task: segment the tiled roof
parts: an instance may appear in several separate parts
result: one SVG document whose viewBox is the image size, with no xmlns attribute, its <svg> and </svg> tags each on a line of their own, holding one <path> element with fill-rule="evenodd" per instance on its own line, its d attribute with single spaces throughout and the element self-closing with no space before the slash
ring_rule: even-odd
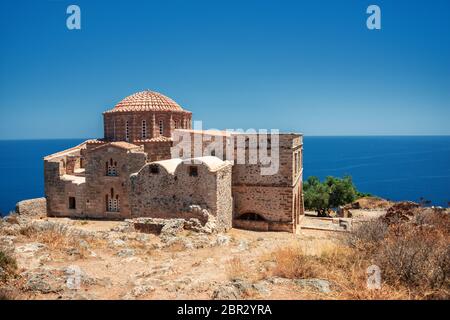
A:
<svg viewBox="0 0 450 320">
<path fill-rule="evenodd" d="M 141 139 L 133 141 L 136 143 L 158 142 L 168 142 L 173 141 L 172 138 L 170 138 L 163 136 L 159 136 L 157 137 L 146 139 Z"/>
<path fill-rule="evenodd" d="M 122 141 L 113 141 L 115 142 L 110 142 L 99 146 L 94 148 L 93 150 L 98 150 L 107 147 L 115 147 L 127 150 L 132 150 L 137 149 L 142 147 L 140 146 Z"/>
<path fill-rule="evenodd" d="M 138 92 L 127 97 L 121 101 L 112 109 L 105 112 L 106 113 L 120 112 L 139 111 L 166 111 L 185 112 L 176 102 L 169 98 L 157 92 L 155 92 L 148 90 Z"/>
</svg>

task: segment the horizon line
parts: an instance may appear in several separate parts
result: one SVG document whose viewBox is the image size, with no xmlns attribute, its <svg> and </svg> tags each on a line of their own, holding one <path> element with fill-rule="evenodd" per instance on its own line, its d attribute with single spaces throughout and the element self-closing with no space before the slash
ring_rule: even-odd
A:
<svg viewBox="0 0 450 320">
<path fill-rule="evenodd" d="M 327 137 L 331 138 L 336 137 L 450 137 L 450 134 L 397 134 L 399 135 L 393 134 L 372 134 L 350 135 L 343 134 L 341 135 L 330 135 L 326 134 L 324 135 L 317 135 L 313 134 L 309 135 L 299 133 L 304 137 Z M 97 139 L 101 139 L 103 138 L 83 137 L 70 137 L 72 138 L 66 137 L 68 138 L 20 138 L 0 139 L 0 141 L 27 141 L 50 140 L 82 140 Z M 280 132 L 281 134 L 286 133 L 296 133 L 294 132 Z"/>
</svg>

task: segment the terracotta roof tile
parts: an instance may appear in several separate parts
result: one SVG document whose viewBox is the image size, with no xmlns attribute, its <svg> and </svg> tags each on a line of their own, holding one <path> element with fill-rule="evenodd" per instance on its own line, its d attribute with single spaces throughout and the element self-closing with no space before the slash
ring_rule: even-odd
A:
<svg viewBox="0 0 450 320">
<path fill-rule="evenodd" d="M 122 112 L 137 111 L 168 111 L 183 112 L 187 112 L 180 107 L 176 102 L 169 98 L 157 92 L 147 90 L 138 92 L 127 97 L 121 101 L 112 109 L 105 112 L 106 113 Z"/>
</svg>

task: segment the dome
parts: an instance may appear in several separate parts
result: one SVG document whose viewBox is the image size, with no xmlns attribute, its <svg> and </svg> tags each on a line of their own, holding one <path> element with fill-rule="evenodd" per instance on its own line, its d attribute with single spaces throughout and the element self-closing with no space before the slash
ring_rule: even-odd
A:
<svg viewBox="0 0 450 320">
<path fill-rule="evenodd" d="M 141 111 L 169 111 L 182 112 L 184 111 L 176 102 L 169 98 L 157 92 L 147 90 L 135 93 L 127 97 L 121 101 L 112 109 L 105 113 L 118 112 Z"/>
</svg>

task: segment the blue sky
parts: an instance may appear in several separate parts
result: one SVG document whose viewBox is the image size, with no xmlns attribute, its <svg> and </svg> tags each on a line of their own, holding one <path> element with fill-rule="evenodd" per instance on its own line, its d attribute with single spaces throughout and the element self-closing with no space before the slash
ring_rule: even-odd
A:
<svg viewBox="0 0 450 320">
<path fill-rule="evenodd" d="M 194 119 L 204 121 L 205 127 L 222 128 L 277 128 L 283 131 L 303 132 L 307 135 L 450 135 L 450 0 L 418 1 L 359 1 L 355 0 L 329 1 L 200 0 L 158 1 L 73 1 L 0 0 L 0 139 L 103 137 L 101 113 L 131 93 L 150 88 L 171 97 L 194 114 Z M 366 28 L 366 7 L 371 4 L 380 5 L 382 14 L 382 30 L 372 32 Z M 81 7 L 82 30 L 71 31 L 66 28 L 66 7 L 75 3 Z"/>
</svg>

